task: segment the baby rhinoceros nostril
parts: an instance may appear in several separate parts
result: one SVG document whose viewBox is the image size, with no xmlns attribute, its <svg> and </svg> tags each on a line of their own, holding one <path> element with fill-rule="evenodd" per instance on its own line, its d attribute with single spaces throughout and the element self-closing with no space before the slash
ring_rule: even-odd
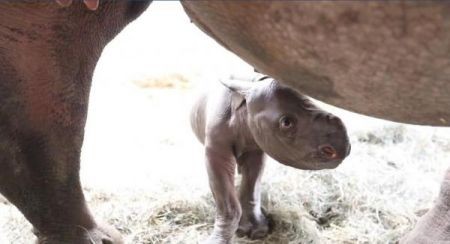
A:
<svg viewBox="0 0 450 244">
<path fill-rule="evenodd" d="M 323 155 L 328 159 L 333 159 L 337 158 L 337 151 L 331 145 L 327 144 L 325 145 L 323 145 L 319 146 L 319 150 L 322 155 Z"/>
</svg>

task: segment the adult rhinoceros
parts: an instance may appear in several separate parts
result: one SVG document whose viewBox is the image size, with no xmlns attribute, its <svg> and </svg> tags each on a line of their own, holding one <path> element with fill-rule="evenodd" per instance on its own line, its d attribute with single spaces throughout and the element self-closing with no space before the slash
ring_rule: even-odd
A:
<svg viewBox="0 0 450 244">
<path fill-rule="evenodd" d="M 223 45 L 263 72 L 286 84 L 322 101 L 353 111 L 381 118 L 407 123 L 444 126 L 450 126 L 450 10 L 447 3 L 426 3 L 404 2 L 387 3 L 331 2 L 249 2 L 195 1 L 183 3 L 184 8 L 195 24 Z M 128 24 L 145 10 L 150 1 L 102 1 L 97 10 L 98 0 L 85 0 L 86 6 L 97 11 L 89 11 L 80 2 L 65 9 L 51 2 L 31 1 L 4 1 L 0 2 L 0 192 L 16 205 L 35 228 L 40 243 L 121 243 L 120 236 L 113 230 L 96 222 L 86 206 L 79 179 L 79 160 L 88 103 L 89 90 L 94 67 L 104 46 Z M 450 170 L 442 186 L 439 201 L 404 241 L 412 243 L 446 243 L 450 241 Z M 67 5 L 71 0 L 58 0 Z"/>
</svg>

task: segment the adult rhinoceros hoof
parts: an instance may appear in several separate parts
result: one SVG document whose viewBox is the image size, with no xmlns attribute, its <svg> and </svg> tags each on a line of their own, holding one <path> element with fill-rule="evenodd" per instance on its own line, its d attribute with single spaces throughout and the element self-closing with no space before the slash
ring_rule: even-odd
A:
<svg viewBox="0 0 450 244">
<path fill-rule="evenodd" d="M 123 240 L 119 232 L 115 229 L 105 224 L 101 224 L 94 228 L 89 230 L 80 226 L 77 226 L 68 230 L 62 231 L 56 234 L 46 235 L 35 233 L 38 237 L 37 244 L 62 244 L 60 243 L 69 244 L 124 244 Z"/>
</svg>

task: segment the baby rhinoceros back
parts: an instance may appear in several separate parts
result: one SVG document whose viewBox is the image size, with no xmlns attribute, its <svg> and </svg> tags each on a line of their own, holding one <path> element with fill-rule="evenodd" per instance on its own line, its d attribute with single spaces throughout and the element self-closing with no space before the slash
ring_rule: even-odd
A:
<svg viewBox="0 0 450 244">
<path fill-rule="evenodd" d="M 205 112 L 207 101 L 207 94 L 203 93 L 197 99 L 193 105 L 190 115 L 190 121 L 191 127 L 198 140 L 203 144 L 204 144 L 205 134 L 205 122 L 206 124 L 205 116 Z"/>
</svg>

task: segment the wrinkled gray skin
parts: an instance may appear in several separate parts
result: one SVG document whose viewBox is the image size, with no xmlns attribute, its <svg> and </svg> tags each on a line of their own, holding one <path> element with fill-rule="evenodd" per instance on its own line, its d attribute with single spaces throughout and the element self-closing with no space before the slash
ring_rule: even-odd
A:
<svg viewBox="0 0 450 244">
<path fill-rule="evenodd" d="M 260 187 L 260 182 L 264 167 L 263 156 L 265 152 L 280 163 L 299 169 L 306 169 L 313 170 L 336 168 L 350 152 L 350 145 L 345 126 L 339 118 L 316 107 L 308 98 L 270 78 L 266 78 L 260 81 L 248 82 L 236 80 L 225 80 L 213 90 L 200 96 L 191 111 L 191 126 L 196 136 L 205 147 L 206 164 L 209 177 L 210 186 L 216 203 L 217 213 L 213 232 L 206 243 L 231 243 L 233 235 L 237 231 L 238 235 L 246 235 L 252 239 L 262 238 L 266 236 L 269 230 L 267 218 L 261 210 Z M 239 194 L 235 193 L 234 182 L 234 176 L 236 164 L 242 176 L 242 181 Z"/>
</svg>

